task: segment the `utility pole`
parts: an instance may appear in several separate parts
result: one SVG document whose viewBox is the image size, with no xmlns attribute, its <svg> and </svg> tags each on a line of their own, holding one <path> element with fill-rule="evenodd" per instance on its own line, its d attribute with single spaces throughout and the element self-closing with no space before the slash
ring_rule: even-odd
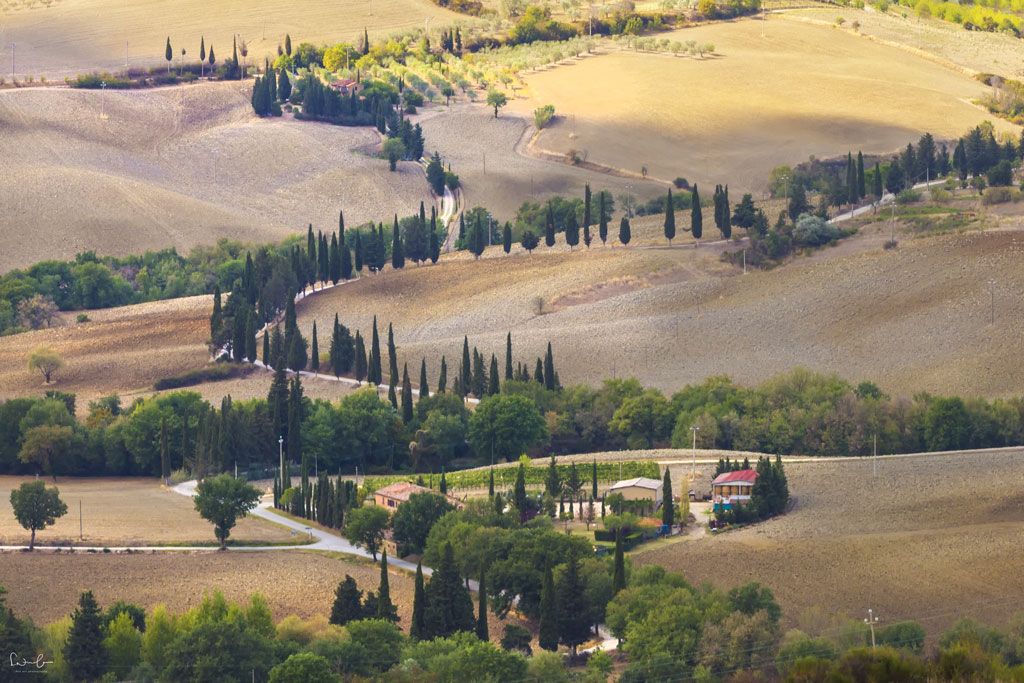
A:
<svg viewBox="0 0 1024 683">
<path fill-rule="evenodd" d="M 80 498 L 79 502 L 80 530 L 80 541 L 84 539 L 83 531 L 82 508 L 82 502 Z"/>
<path fill-rule="evenodd" d="M 873 434 L 873 456 L 872 460 L 873 464 L 873 476 L 877 477 L 877 434 Z"/>
<path fill-rule="evenodd" d="M 880 619 L 874 614 L 872 609 L 868 608 L 868 617 L 863 620 L 865 624 L 869 625 L 871 637 L 871 644 L 873 652 L 876 648 L 875 629 L 875 625 L 879 623 Z"/>
<path fill-rule="evenodd" d="M 283 436 L 279 436 L 279 448 L 280 470 L 280 479 L 281 483 L 282 491 L 289 487 L 284 484 L 285 469 L 284 467 L 283 448 Z M 289 484 L 290 487 L 290 481 Z"/>
<path fill-rule="evenodd" d="M 11 45 L 12 49 L 12 61 L 11 74 L 12 84 L 16 81 L 16 43 L 12 43 Z"/>
<path fill-rule="evenodd" d="M 701 428 L 695 425 L 691 427 L 691 431 L 693 435 L 692 460 L 692 465 L 691 482 L 695 480 L 695 468 L 696 446 L 696 442 L 697 432 Z"/>
</svg>

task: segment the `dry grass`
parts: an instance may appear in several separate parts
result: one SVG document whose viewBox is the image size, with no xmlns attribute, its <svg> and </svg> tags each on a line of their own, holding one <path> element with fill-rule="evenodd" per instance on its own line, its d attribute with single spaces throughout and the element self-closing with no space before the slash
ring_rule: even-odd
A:
<svg viewBox="0 0 1024 683">
<path fill-rule="evenodd" d="M 129 3 L 117 0 L 4 0 L 0 5 L 5 31 L 5 43 L 17 42 L 17 68 L 19 80 L 26 74 L 62 77 L 96 69 L 114 70 L 124 68 L 126 40 L 131 66 L 164 65 L 164 45 L 168 35 L 175 50 L 175 64 L 182 45 L 188 50 L 187 59 L 197 60 L 201 35 L 205 38 L 207 50 L 212 44 L 221 63 L 231 55 L 232 35 L 239 34 L 249 47 L 249 64 L 263 61 L 264 55 L 274 55 L 288 32 L 295 46 L 302 41 L 319 43 L 341 41 L 356 42 L 366 26 L 373 38 L 398 30 L 423 28 L 425 18 L 433 18 L 433 25 L 472 22 L 470 18 L 444 10 L 427 0 L 386 0 L 333 2 L 329 0 L 310 0 L 297 5 L 283 0 L 219 0 L 215 2 L 157 0 Z"/>
<path fill-rule="evenodd" d="M 427 358 L 431 383 L 435 382 L 441 354 L 446 354 L 453 373 L 464 334 L 485 353 L 503 357 L 505 333 L 511 329 L 517 358 L 531 363 L 551 339 L 562 382 L 597 382 L 607 377 L 636 375 L 642 382 L 670 391 L 715 374 L 728 374 L 742 383 L 755 383 L 799 365 L 857 380 L 872 380 L 895 395 L 924 391 L 990 396 L 1018 395 L 1024 382 L 1024 371 L 1016 360 L 1023 349 L 1014 321 L 1024 314 L 1024 305 L 1014 293 L 1024 288 L 1024 274 L 1016 265 L 1024 246 L 1019 216 L 1003 219 L 1002 230 L 904 240 L 896 250 L 883 251 L 888 224 L 866 225 L 856 237 L 772 271 L 742 274 L 717 260 L 720 247 L 600 248 L 574 253 L 497 256 L 475 262 L 463 259 L 438 266 L 387 273 L 314 298 L 300 309 L 300 324 L 308 333 L 314 317 L 325 330 L 338 312 L 345 324 L 368 333 L 372 316 L 378 314 L 384 335 L 388 322 L 394 322 L 400 357 L 408 361 L 414 378 L 422 356 Z M 989 278 L 996 274 L 996 325 L 989 325 Z M 547 313 L 535 316 L 532 299 L 543 296 Z"/>
<path fill-rule="evenodd" d="M 181 251 L 225 237 L 259 243 L 275 241 L 304 230 L 311 221 L 317 229 L 337 229 L 339 208 L 345 210 L 347 225 L 417 210 L 421 200 L 431 201 L 422 171 L 413 163 L 401 163 L 398 172 L 389 173 L 386 163 L 358 150 L 378 144 L 378 134 L 371 128 L 351 128 L 299 122 L 287 118 L 261 120 L 252 115 L 248 91 L 252 82 L 204 84 L 150 91 L 12 90 L 0 92 L 0 155 L 6 164 L 0 182 L 4 211 L 0 213 L 0 272 L 46 259 L 71 257 L 87 249 L 118 256 L 174 246 Z"/>
<path fill-rule="evenodd" d="M 71 478 L 61 477 L 56 484 L 68 509 L 68 514 L 58 520 L 55 525 L 37 533 L 37 542 L 47 545 L 71 544 L 98 546 L 141 546 L 159 544 L 190 545 L 215 543 L 213 527 L 199 516 L 189 498 L 160 486 L 156 479 L 121 478 Z M 9 500 L 11 491 L 28 478 L 3 475 L 0 479 L 0 501 L 3 511 L 0 515 L 0 545 L 23 545 L 28 543 L 29 535 L 14 519 Z M 256 518 L 242 518 L 231 532 L 231 541 L 291 542 L 292 534 L 287 528 Z M 84 537 L 79 542 L 79 502 L 81 502 Z"/>
<path fill-rule="evenodd" d="M 88 401 L 102 395 L 118 392 L 127 394 L 150 389 L 155 381 L 202 365 L 210 359 L 205 343 L 209 336 L 209 321 L 211 297 L 202 296 L 89 312 L 92 323 L 76 324 L 72 314 L 64 315 L 62 326 L 5 337 L 0 345 L 0 397 L 38 396 L 49 388 L 78 394 L 77 408 L 84 409 Z M 52 346 L 61 356 L 67 365 L 55 375 L 56 381 L 49 386 L 43 384 L 41 375 L 28 369 L 27 362 L 30 352 L 40 346 Z"/>
<path fill-rule="evenodd" d="M 513 102 L 513 108 L 526 112 L 541 104 L 552 103 L 560 115 L 556 123 L 541 133 L 539 146 L 561 152 L 571 148 L 587 151 L 589 160 L 637 172 L 646 164 L 651 175 L 665 179 L 683 176 L 704 186 L 728 182 L 734 190 L 764 188 L 771 167 L 805 160 L 811 155 L 829 157 L 859 149 L 873 153 L 892 152 L 927 130 L 941 138 L 955 136 L 990 116 L 969 102 L 985 92 L 985 87 L 965 74 L 923 57 L 843 31 L 795 21 L 768 21 L 764 39 L 760 21 L 744 20 L 685 28 L 663 36 L 670 40 L 713 42 L 716 55 L 702 60 L 659 54 L 619 52 L 528 75 L 531 98 Z"/>
<path fill-rule="evenodd" d="M 786 467 L 791 493 L 797 497 L 796 509 L 782 518 L 696 542 L 684 542 L 633 555 L 634 563 L 663 565 L 682 572 L 691 582 L 710 581 L 724 588 L 748 581 L 758 581 L 772 588 L 790 625 L 803 624 L 805 613 L 824 609 L 826 614 L 845 614 L 858 618 L 871 606 L 889 623 L 902 619 L 918 619 L 933 637 L 960 617 L 971 617 L 998 625 L 1020 610 L 1024 581 L 1018 569 L 1024 561 L 1019 528 L 1024 519 L 1021 491 L 1024 481 L 1024 451 L 1008 454 L 971 453 L 878 461 L 878 477 L 874 477 L 870 460 L 790 464 Z M 681 479 L 690 469 L 681 464 L 673 474 Z"/>
</svg>

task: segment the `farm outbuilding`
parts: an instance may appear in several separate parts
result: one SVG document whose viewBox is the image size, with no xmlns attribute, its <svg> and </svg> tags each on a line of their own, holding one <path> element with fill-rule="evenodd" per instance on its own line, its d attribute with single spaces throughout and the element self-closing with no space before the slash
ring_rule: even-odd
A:
<svg viewBox="0 0 1024 683">
<path fill-rule="evenodd" d="M 712 498 L 715 509 L 729 509 L 733 506 L 744 504 L 751 499 L 752 491 L 757 479 L 757 473 L 753 468 L 733 471 L 725 472 L 716 477 L 712 483 Z"/>
<path fill-rule="evenodd" d="M 641 500 L 653 502 L 654 506 L 658 507 L 662 502 L 663 494 L 662 484 L 660 480 L 643 477 L 619 481 L 612 485 L 607 494 L 621 494 L 625 500 Z"/>
</svg>

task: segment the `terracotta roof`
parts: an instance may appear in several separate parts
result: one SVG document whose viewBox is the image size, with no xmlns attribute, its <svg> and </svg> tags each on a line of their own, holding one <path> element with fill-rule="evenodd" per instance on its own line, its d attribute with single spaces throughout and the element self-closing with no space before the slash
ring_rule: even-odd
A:
<svg viewBox="0 0 1024 683">
<path fill-rule="evenodd" d="M 655 490 L 659 489 L 662 485 L 662 481 L 650 478 L 639 477 L 633 479 L 620 481 L 611 486 L 611 490 L 623 488 L 637 487 Z"/>
<path fill-rule="evenodd" d="M 712 485 L 719 485 L 740 482 L 754 483 L 757 478 L 757 472 L 752 469 L 741 470 L 726 472 L 721 474 L 713 480 Z"/>
<path fill-rule="evenodd" d="M 377 490 L 374 494 L 404 502 L 408 500 L 411 495 L 419 493 L 435 493 L 431 489 L 407 482 L 396 482 Z"/>
</svg>

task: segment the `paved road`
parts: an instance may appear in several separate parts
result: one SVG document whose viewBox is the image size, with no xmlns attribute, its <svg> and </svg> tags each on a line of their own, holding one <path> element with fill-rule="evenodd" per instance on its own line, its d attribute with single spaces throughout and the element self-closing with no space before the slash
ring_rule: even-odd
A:
<svg viewBox="0 0 1024 683">
<path fill-rule="evenodd" d="M 874 211 L 880 207 L 892 203 L 895 199 L 895 195 L 890 193 L 884 195 L 879 201 L 838 215 L 829 220 L 829 223 L 835 223 L 850 220 Z M 934 186 L 946 183 L 945 179 L 915 184 L 912 189 L 925 189 Z"/>
</svg>

